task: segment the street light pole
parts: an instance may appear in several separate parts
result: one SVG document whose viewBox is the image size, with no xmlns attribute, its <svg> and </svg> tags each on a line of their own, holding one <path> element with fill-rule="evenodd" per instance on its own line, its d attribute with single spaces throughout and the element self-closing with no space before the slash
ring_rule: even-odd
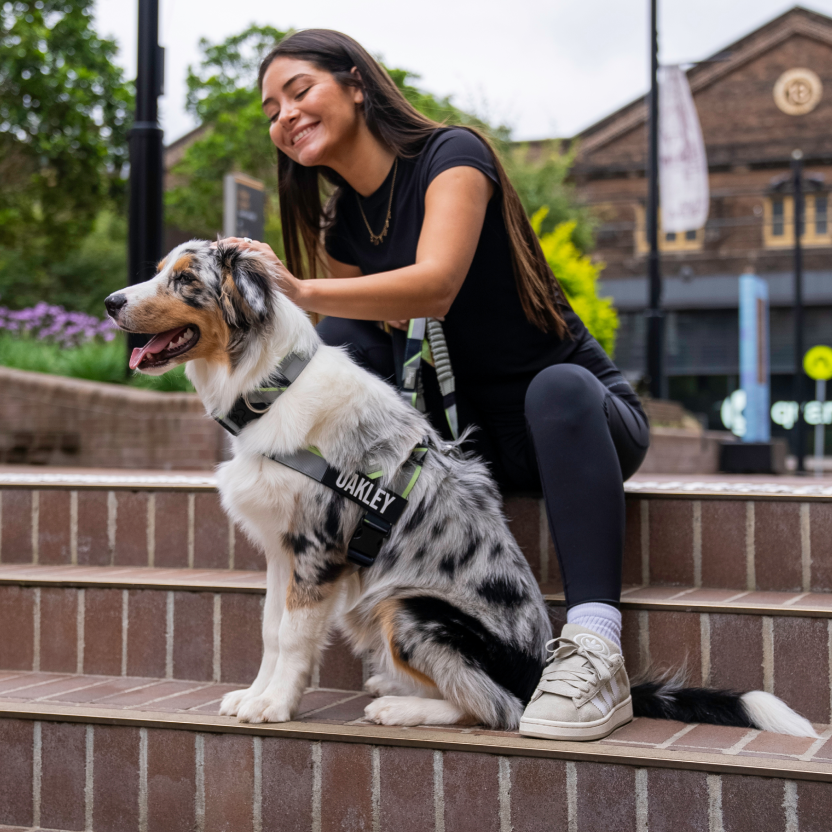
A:
<svg viewBox="0 0 832 832">
<path fill-rule="evenodd" d="M 798 149 L 792 152 L 791 168 L 793 184 L 794 271 L 794 394 L 798 409 L 795 425 L 794 441 L 797 460 L 797 473 L 802 474 L 806 471 L 804 461 L 805 439 L 805 422 L 802 407 L 804 401 L 805 391 L 803 361 L 804 347 L 803 269 L 802 258 L 802 239 L 804 219 L 803 172 L 803 152 Z"/>
<path fill-rule="evenodd" d="M 131 284 L 143 282 L 154 274 L 156 265 L 163 253 L 163 132 L 158 122 L 158 96 L 163 93 L 164 51 L 158 44 L 159 0 L 138 0 L 138 58 L 135 121 L 129 137 L 130 167 L 129 228 L 129 279 Z M 129 350 L 143 344 L 145 339 L 128 334 Z"/>
<path fill-rule="evenodd" d="M 648 179 L 647 234 L 649 247 L 648 264 L 649 286 L 649 306 L 647 312 L 647 371 L 651 396 L 655 399 L 665 398 L 664 384 L 663 337 L 664 314 L 661 308 L 662 280 L 658 236 L 659 186 L 658 133 L 659 121 L 657 0 L 651 0 L 651 88 L 649 100 Z"/>
</svg>

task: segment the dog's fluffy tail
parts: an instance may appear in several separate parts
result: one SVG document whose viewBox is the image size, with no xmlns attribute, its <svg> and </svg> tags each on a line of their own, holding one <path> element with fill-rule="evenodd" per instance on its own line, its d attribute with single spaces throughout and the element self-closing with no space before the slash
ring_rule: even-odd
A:
<svg viewBox="0 0 832 832">
<path fill-rule="evenodd" d="M 631 688 L 634 716 L 676 720 L 688 723 L 703 723 L 752 728 L 789 735 L 813 737 L 818 736 L 810 722 L 798 714 L 777 697 L 762 691 L 740 692 L 693 687 L 684 687 L 678 677 L 656 681 L 647 681 L 635 685 Z"/>
</svg>

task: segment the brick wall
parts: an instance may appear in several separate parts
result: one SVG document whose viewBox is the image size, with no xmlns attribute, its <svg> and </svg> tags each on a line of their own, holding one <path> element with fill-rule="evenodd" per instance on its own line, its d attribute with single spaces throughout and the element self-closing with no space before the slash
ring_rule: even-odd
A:
<svg viewBox="0 0 832 832">
<path fill-rule="evenodd" d="M 210 469 L 225 457 L 226 440 L 222 429 L 205 416 L 204 408 L 196 395 L 188 393 L 161 393 L 134 389 L 124 386 L 79 380 L 0 367 L 0 463 L 64 465 L 110 468 Z"/>
</svg>

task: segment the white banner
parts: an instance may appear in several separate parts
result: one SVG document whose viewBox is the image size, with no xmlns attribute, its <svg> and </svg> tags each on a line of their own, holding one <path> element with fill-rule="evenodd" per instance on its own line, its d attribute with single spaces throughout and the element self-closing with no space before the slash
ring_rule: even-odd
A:
<svg viewBox="0 0 832 832">
<path fill-rule="evenodd" d="M 709 201 L 708 169 L 703 138 L 698 116 L 685 73 L 679 66 L 664 66 L 659 69 L 659 174 L 662 233 L 696 231 L 704 226 L 708 215 Z"/>
</svg>

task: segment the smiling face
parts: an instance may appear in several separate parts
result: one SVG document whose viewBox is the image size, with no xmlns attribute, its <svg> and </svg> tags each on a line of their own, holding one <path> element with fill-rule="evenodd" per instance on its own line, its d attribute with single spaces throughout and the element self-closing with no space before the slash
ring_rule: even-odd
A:
<svg viewBox="0 0 832 832">
<path fill-rule="evenodd" d="M 364 99 L 363 91 L 358 87 L 342 86 L 330 72 L 318 68 L 310 62 L 290 57 L 278 57 L 270 64 L 263 78 L 262 90 L 263 108 L 270 123 L 269 135 L 276 147 L 296 162 L 304 166 L 324 165 L 337 168 L 339 158 L 348 152 L 348 148 L 366 126 L 360 106 Z"/>
<path fill-rule="evenodd" d="M 109 296 L 104 303 L 109 315 L 120 328 L 128 332 L 153 335 L 145 346 L 134 350 L 130 360 L 130 368 L 151 375 L 160 375 L 180 364 L 199 358 L 233 367 L 237 365 L 256 334 L 269 324 L 272 312 L 273 287 L 266 263 L 258 254 L 219 244 L 215 249 L 207 242 L 192 241 L 176 248 L 159 264 L 157 276 L 146 282 L 125 288 Z"/>
</svg>

